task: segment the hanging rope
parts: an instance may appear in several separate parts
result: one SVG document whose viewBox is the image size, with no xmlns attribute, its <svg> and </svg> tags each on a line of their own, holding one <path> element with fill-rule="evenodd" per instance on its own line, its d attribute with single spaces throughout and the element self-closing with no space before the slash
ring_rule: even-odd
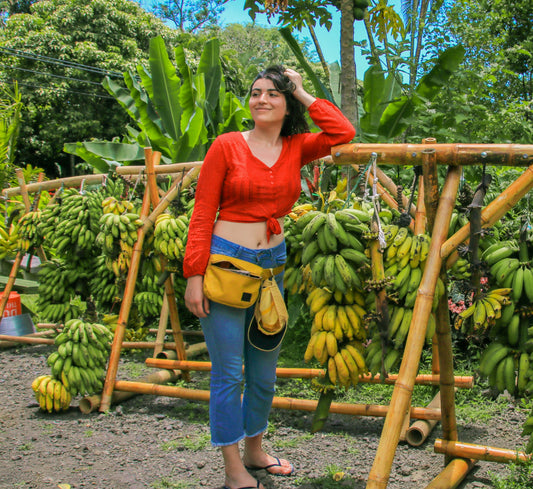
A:
<svg viewBox="0 0 533 489">
<path fill-rule="evenodd" d="M 372 217 L 376 222 L 378 230 L 378 234 L 377 238 L 381 249 L 386 248 L 386 242 L 379 215 L 380 209 L 380 197 L 377 188 L 378 183 L 377 168 L 377 153 L 372 152 L 370 161 L 367 167 L 368 168 L 367 175 L 365 182 L 364 194 L 363 198 L 364 200 L 371 200 L 374 212 Z M 369 199 L 368 199 L 369 193 L 369 183 L 370 171 L 373 175 L 372 194 Z"/>
<path fill-rule="evenodd" d="M 414 166 L 414 176 L 410 191 L 410 195 L 408 203 L 405 210 L 401 211 L 400 216 L 398 220 L 398 225 L 402 227 L 406 227 L 410 225 L 412 218 L 410 214 L 410 210 L 413 204 L 414 197 L 416 190 L 419 178 L 422 174 L 422 166 Z M 398 197 L 397 195 L 399 210 L 401 209 L 400 204 L 401 202 L 403 205 L 402 197 L 398 191 Z"/>
</svg>

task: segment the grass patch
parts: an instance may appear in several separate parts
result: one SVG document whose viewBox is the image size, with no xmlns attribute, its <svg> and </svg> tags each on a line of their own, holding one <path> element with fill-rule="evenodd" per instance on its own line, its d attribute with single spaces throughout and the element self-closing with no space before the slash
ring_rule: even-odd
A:
<svg viewBox="0 0 533 489">
<path fill-rule="evenodd" d="M 161 445 L 161 449 L 165 451 L 181 451 L 185 450 L 194 451 L 199 451 L 208 448 L 210 445 L 210 435 L 207 433 L 203 433 L 196 435 L 187 435 L 181 438 L 176 439 L 166 442 Z"/>
<path fill-rule="evenodd" d="M 493 484 L 493 489 L 530 489 L 533 485 L 533 460 L 529 460 L 523 463 L 511 464 L 505 469 L 504 474 L 499 473 L 489 472 L 489 475 Z"/>
<path fill-rule="evenodd" d="M 310 433 L 291 438 L 287 440 L 280 440 L 274 442 L 274 446 L 278 448 L 292 448 L 297 447 L 301 444 L 313 438 L 313 434 Z"/>
<path fill-rule="evenodd" d="M 168 478 L 164 477 L 160 480 L 155 482 L 150 486 L 155 489 L 190 489 L 194 487 L 198 487 L 198 481 L 174 481 Z"/>
</svg>

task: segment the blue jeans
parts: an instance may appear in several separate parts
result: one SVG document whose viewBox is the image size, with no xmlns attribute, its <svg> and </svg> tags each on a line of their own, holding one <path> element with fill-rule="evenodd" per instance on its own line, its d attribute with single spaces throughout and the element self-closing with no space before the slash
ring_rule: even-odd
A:
<svg viewBox="0 0 533 489">
<path fill-rule="evenodd" d="M 277 361 L 280 347 L 270 352 L 261 351 L 251 346 L 247 339 L 246 330 L 253 316 L 254 306 L 244 309 L 234 308 L 210 301 L 210 314 L 205 318 L 200 319 L 212 365 L 210 387 L 210 417 L 211 441 L 214 446 L 224 446 L 237 443 L 246 436 L 250 437 L 258 435 L 267 428 L 269 414 L 275 389 Z M 268 249 L 249 249 L 214 235 L 211 244 L 211 252 L 231 256 L 260 265 L 265 268 L 278 266 L 286 262 L 286 246 L 284 242 L 276 247 Z M 283 292 L 283 272 L 275 276 L 279 287 Z M 243 361 L 244 363 L 244 390 L 241 403 L 241 387 L 243 379 Z"/>
</svg>

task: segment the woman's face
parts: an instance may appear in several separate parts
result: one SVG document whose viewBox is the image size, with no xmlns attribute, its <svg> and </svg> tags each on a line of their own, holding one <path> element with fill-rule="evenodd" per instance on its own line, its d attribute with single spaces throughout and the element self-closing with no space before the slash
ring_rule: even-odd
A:
<svg viewBox="0 0 533 489">
<path fill-rule="evenodd" d="M 265 78 L 257 79 L 252 87 L 249 102 L 249 106 L 254 123 L 282 123 L 287 113 L 287 103 L 284 95 L 276 89 L 274 83 L 270 80 Z"/>
</svg>

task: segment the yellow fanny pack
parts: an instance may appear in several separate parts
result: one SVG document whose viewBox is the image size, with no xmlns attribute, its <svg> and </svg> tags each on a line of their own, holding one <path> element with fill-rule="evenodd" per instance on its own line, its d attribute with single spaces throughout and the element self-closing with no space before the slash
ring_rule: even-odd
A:
<svg viewBox="0 0 533 489">
<path fill-rule="evenodd" d="M 203 285 L 204 295 L 212 301 L 236 308 L 245 308 L 249 307 L 257 302 L 263 283 L 283 270 L 284 265 L 271 269 L 266 269 L 241 259 L 219 254 L 211 254 L 204 276 Z"/>
</svg>

